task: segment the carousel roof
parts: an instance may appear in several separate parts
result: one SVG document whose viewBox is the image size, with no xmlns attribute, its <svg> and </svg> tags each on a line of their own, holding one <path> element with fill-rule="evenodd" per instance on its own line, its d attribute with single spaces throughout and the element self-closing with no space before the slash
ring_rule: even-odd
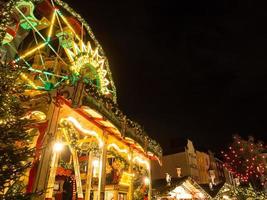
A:
<svg viewBox="0 0 267 200">
<path fill-rule="evenodd" d="M 21 77 L 35 94 L 44 93 L 50 93 L 55 90 L 60 94 L 64 87 L 69 87 L 76 88 L 78 82 L 83 82 L 86 87 L 78 89 L 83 92 L 82 104 L 77 106 L 87 106 L 93 109 L 89 114 L 94 115 L 94 119 L 100 118 L 98 123 L 105 127 L 113 127 L 113 131 L 115 132 L 128 142 L 132 143 L 152 156 L 162 157 L 162 149 L 158 143 L 150 138 L 139 124 L 130 120 L 118 107 L 116 100 L 116 89 L 112 79 L 108 61 L 102 48 L 96 39 L 90 27 L 84 19 L 63 1 L 59 0 L 31 0 L 27 1 L 19 0 L 11 0 L 0 10 L 7 15 L 0 27 L 0 39 L 3 51 L 10 46 L 16 50 L 16 56 L 12 54 L 8 54 L 11 61 L 29 70 Z M 15 31 L 17 27 L 20 31 L 15 34 L 5 35 L 8 29 Z M 42 61 L 39 65 L 35 64 L 35 55 L 39 55 Z M 23 32 L 25 36 L 22 43 L 19 36 L 20 32 Z M 50 54 L 45 57 L 40 50 L 47 50 Z M 19 22 L 20 26 L 16 26 L 14 15 Z M 39 45 L 32 43 L 34 37 Z M 30 44 L 34 46 L 24 46 L 23 44 Z M 66 99 L 74 101 L 71 96 Z M 36 33 L 41 37 L 35 38 Z M 62 49 L 62 51 L 57 51 L 54 49 Z M 53 67 L 58 66 L 58 70 Z M 39 16 L 37 20 L 36 16 Z"/>
<path fill-rule="evenodd" d="M 131 120 L 119 109 L 117 104 L 116 104 L 107 97 L 100 94 L 91 84 L 91 87 L 87 87 L 85 91 L 86 93 L 83 99 L 83 105 L 92 108 L 103 115 L 103 117 L 109 120 L 119 131 L 122 135 L 125 140 L 128 138 L 133 140 L 144 148 L 145 151 L 150 152 L 157 156 L 160 159 L 162 155 L 162 149 L 160 145 L 154 140 L 150 138 L 142 127 L 137 123 Z"/>
</svg>

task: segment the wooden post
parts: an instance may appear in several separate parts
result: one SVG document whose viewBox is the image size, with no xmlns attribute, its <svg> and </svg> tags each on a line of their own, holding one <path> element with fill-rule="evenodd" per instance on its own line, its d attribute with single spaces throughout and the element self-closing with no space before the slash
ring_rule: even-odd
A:
<svg viewBox="0 0 267 200">
<path fill-rule="evenodd" d="M 44 141 L 42 145 L 41 155 L 40 160 L 38 164 L 37 174 L 34 183 L 33 191 L 37 192 L 40 191 L 44 191 L 47 189 L 47 185 L 49 177 L 49 172 L 51 164 L 48 163 L 52 162 L 53 158 L 51 160 L 52 154 L 52 147 L 51 143 L 55 137 L 55 134 L 57 130 L 59 113 L 60 113 L 60 106 L 56 99 L 55 102 L 52 102 L 49 107 L 49 110 L 47 115 L 47 119 L 49 120 L 47 129 L 44 137 Z M 54 94 L 54 98 L 56 98 Z"/>
<path fill-rule="evenodd" d="M 118 200 L 118 196 L 119 192 L 118 193 L 118 188 L 115 188 L 113 195 L 114 193 L 114 198 L 113 196 L 114 200 Z"/>
<path fill-rule="evenodd" d="M 57 144 L 54 142 L 59 141 L 61 141 L 62 137 L 62 132 L 59 131 L 55 136 L 55 140 L 50 144 L 51 148 L 52 153 L 53 152 L 51 161 L 50 166 L 50 171 L 48 179 L 47 189 L 45 195 L 45 199 L 47 200 L 51 200 L 53 196 L 54 185 L 55 183 L 56 172 L 57 170 L 60 153 L 60 152 L 62 149 L 57 150 L 54 145 Z M 63 145 L 62 143 L 61 145 Z"/>
<path fill-rule="evenodd" d="M 105 140 L 104 142 L 101 153 L 100 160 L 99 174 L 98 191 L 98 200 L 104 200 L 105 192 L 105 184 L 106 174 L 105 167 L 106 169 L 107 149 L 107 145 Z"/>
<path fill-rule="evenodd" d="M 74 91 L 72 97 L 72 106 L 75 108 L 80 107 L 81 103 L 82 103 L 82 99 L 84 90 L 84 83 L 82 81 L 78 81 L 76 84 L 75 88 L 74 86 Z"/>
<path fill-rule="evenodd" d="M 93 157 L 91 150 L 88 157 L 87 173 L 86 182 L 86 187 L 85 200 L 90 200 L 91 188 L 92 172 L 92 155 Z"/>
<path fill-rule="evenodd" d="M 47 188 L 46 192 L 45 197 L 46 200 L 52 200 L 54 187 L 55 180 L 57 167 L 58 166 L 59 152 L 54 152 L 54 154 L 52 156 L 51 164 L 50 168 L 50 172 L 48 182 Z"/>
<path fill-rule="evenodd" d="M 83 198 L 83 193 L 81 180 L 80 171 L 80 167 L 78 158 L 77 151 L 73 149 L 71 149 L 73 157 L 73 161 L 75 174 L 75 178 L 77 191 L 77 198 L 78 196 L 77 200 L 82 200 Z"/>
</svg>

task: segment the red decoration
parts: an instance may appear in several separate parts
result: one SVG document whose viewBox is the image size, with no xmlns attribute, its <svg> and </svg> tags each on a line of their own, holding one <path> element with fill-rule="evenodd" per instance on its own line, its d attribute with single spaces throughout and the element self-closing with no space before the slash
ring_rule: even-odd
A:
<svg viewBox="0 0 267 200">
<path fill-rule="evenodd" d="M 72 170 L 61 168 L 63 167 L 58 167 L 56 173 L 56 175 L 61 176 L 66 176 L 70 177 L 72 174 Z"/>
<path fill-rule="evenodd" d="M 255 142 L 251 136 L 248 140 L 243 139 L 239 136 L 235 136 L 232 145 L 225 151 L 221 151 L 225 161 L 224 166 L 238 178 L 239 178 L 241 183 L 246 183 L 250 182 L 257 186 L 261 185 L 265 185 L 267 181 L 262 179 L 262 178 L 266 172 L 266 169 L 264 163 L 264 157 L 263 152 L 266 152 L 266 147 L 260 142 Z"/>
</svg>

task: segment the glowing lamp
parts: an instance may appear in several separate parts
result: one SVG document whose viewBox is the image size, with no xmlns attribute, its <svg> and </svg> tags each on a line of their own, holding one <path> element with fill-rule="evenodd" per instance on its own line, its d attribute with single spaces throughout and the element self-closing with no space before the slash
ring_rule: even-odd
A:
<svg viewBox="0 0 267 200">
<path fill-rule="evenodd" d="M 65 145 L 61 142 L 56 142 L 53 147 L 53 150 L 56 152 L 61 152 L 63 150 L 64 146 Z"/>
<path fill-rule="evenodd" d="M 144 180 L 145 185 L 149 185 L 150 183 L 150 179 L 147 177 L 145 177 Z"/>
<path fill-rule="evenodd" d="M 94 160 L 93 162 L 93 166 L 96 167 L 100 166 L 99 165 L 99 160 Z"/>
<path fill-rule="evenodd" d="M 93 160 L 92 164 L 93 166 L 93 177 L 98 177 L 99 173 L 99 164 L 100 166 L 99 160 Z"/>
</svg>

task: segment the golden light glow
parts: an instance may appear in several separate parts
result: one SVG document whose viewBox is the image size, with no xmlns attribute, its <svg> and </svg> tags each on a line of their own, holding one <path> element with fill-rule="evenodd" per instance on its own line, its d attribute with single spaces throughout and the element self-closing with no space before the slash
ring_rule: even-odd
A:
<svg viewBox="0 0 267 200">
<path fill-rule="evenodd" d="M 65 145 L 61 142 L 60 141 L 56 142 L 53 146 L 53 151 L 56 152 L 61 152 L 63 150 L 64 146 Z"/>
<path fill-rule="evenodd" d="M 51 23 L 50 28 L 48 34 L 48 38 L 50 41 L 51 36 L 53 32 L 53 29 L 55 21 L 56 15 L 56 11 L 54 11 L 53 14 Z"/>
<path fill-rule="evenodd" d="M 103 118 L 101 114 L 100 114 L 96 111 L 86 106 L 82 106 L 82 108 L 85 112 L 91 116 L 91 117 L 96 118 L 102 119 Z"/>
<path fill-rule="evenodd" d="M 92 163 L 93 167 L 93 177 L 98 177 L 99 172 L 99 168 L 100 164 L 98 159 L 95 159 L 95 161 L 94 159 Z"/>
<path fill-rule="evenodd" d="M 19 56 L 18 60 L 15 61 L 17 61 L 21 59 L 23 59 L 28 56 L 32 54 L 36 51 L 41 49 L 42 48 L 46 46 L 46 43 L 43 43 L 39 45 L 32 49 L 28 51 L 24 54 L 20 56 Z"/>
<path fill-rule="evenodd" d="M 192 199 L 192 194 L 191 194 L 181 186 L 176 187 L 172 192 L 171 190 L 170 195 L 178 199 Z"/>
<path fill-rule="evenodd" d="M 149 185 L 150 183 L 150 179 L 147 177 L 144 178 L 144 183 L 145 185 Z"/>
<path fill-rule="evenodd" d="M 23 81 L 24 79 L 33 89 L 37 89 L 37 87 L 34 82 L 29 79 L 24 73 L 20 73 L 20 75 Z"/>
<path fill-rule="evenodd" d="M 103 147 L 104 143 L 103 142 L 97 133 L 94 131 L 83 128 L 79 122 L 73 117 L 69 116 L 67 119 L 68 121 L 72 123 L 75 127 L 76 128 L 83 133 L 89 135 L 96 137 L 99 143 L 99 146 L 100 148 Z"/>
<path fill-rule="evenodd" d="M 112 143 L 110 144 L 109 144 L 107 148 L 109 148 L 107 149 L 113 148 L 117 151 L 121 153 L 127 154 L 128 161 L 129 160 L 131 160 L 131 155 L 130 155 L 128 150 L 126 149 L 121 149 L 117 144 L 113 143 Z"/>
<path fill-rule="evenodd" d="M 142 157 L 137 156 L 133 158 L 133 162 L 137 162 L 145 165 L 148 170 L 150 169 L 150 165 L 148 161 L 141 158 Z"/>
<path fill-rule="evenodd" d="M 134 176 L 134 174 L 130 173 L 124 171 L 120 180 L 119 185 L 131 186 L 130 185 Z"/>
<path fill-rule="evenodd" d="M 46 120 L 46 116 L 45 113 L 44 113 L 40 111 L 33 111 L 29 113 L 25 116 L 25 118 L 35 120 L 39 122 L 39 121 L 43 121 Z"/>
<path fill-rule="evenodd" d="M 124 153 L 128 154 L 128 150 L 126 149 L 121 149 L 117 144 L 113 143 L 108 145 L 108 149 L 113 148 L 117 151 L 121 153 Z"/>
</svg>

